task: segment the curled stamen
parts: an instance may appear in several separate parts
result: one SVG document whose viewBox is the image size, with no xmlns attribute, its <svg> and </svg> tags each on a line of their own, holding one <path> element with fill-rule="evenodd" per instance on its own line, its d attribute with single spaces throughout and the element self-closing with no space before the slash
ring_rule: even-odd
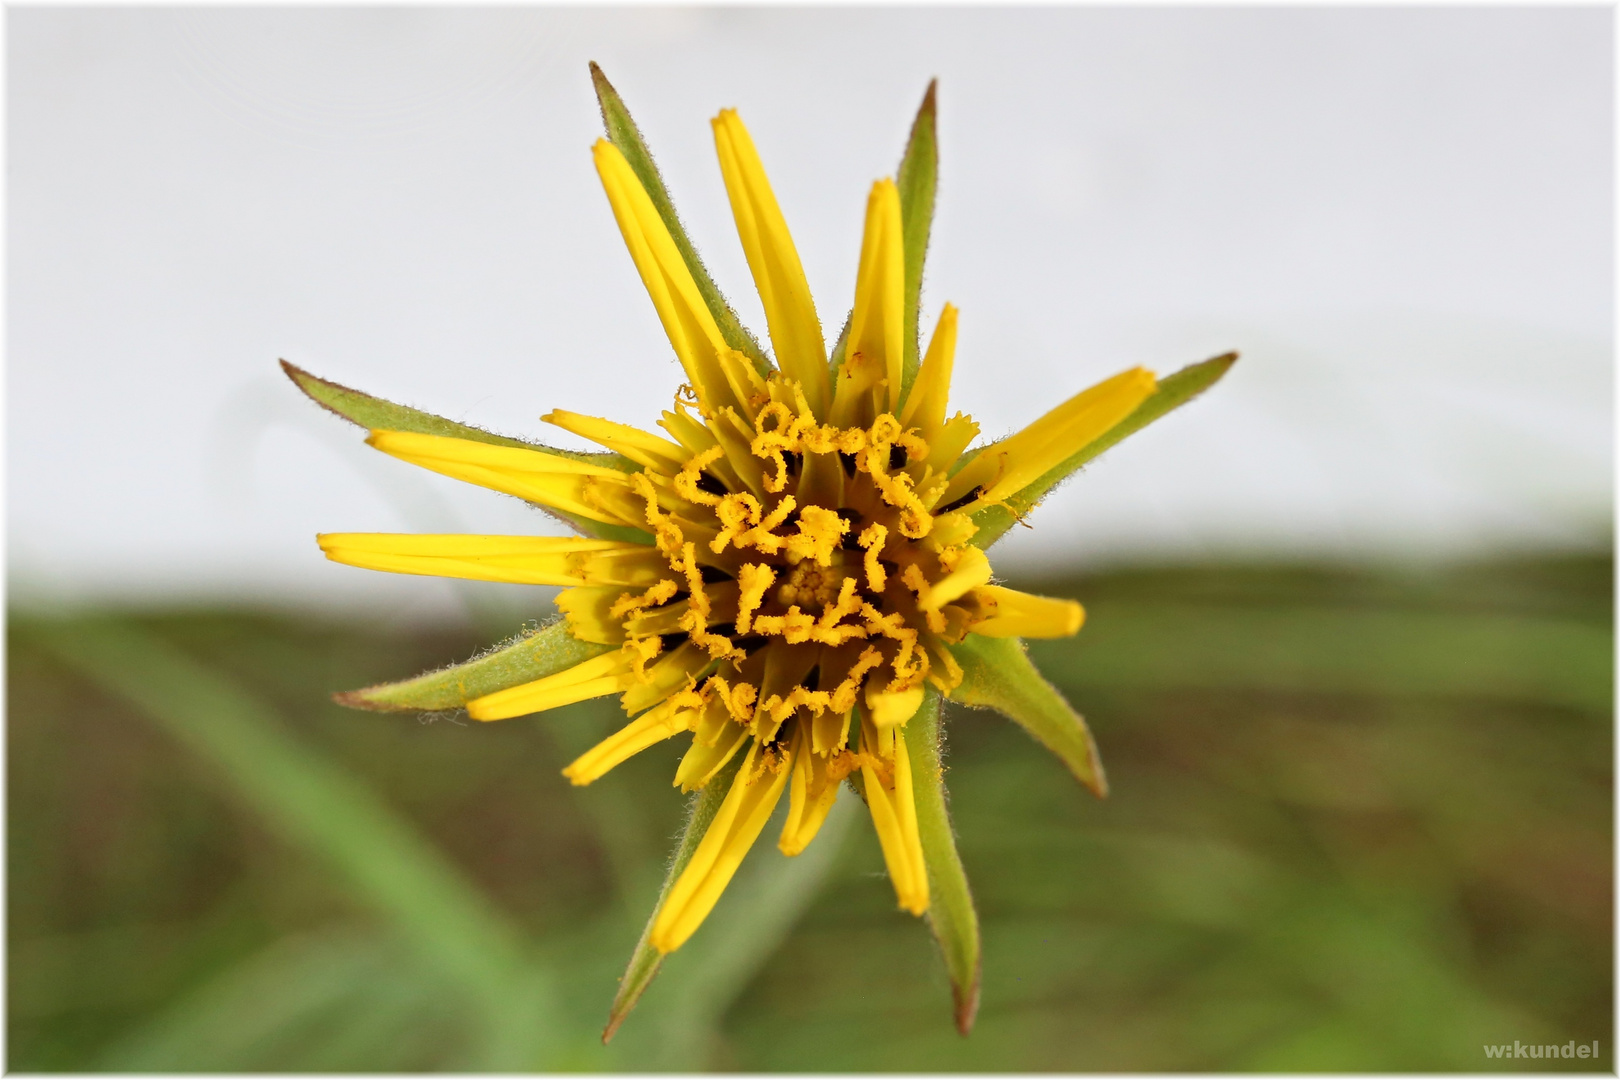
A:
<svg viewBox="0 0 1620 1080">
<path fill-rule="evenodd" d="M 706 506 L 717 506 L 725 493 L 717 494 L 705 489 L 710 485 L 706 482 L 702 471 L 724 455 L 723 447 L 716 445 L 689 460 L 674 479 L 673 486 L 676 493 L 692 502 Z"/>
<path fill-rule="evenodd" d="M 672 599 L 679 590 L 677 582 L 671 579 L 663 579 L 639 595 L 627 592 L 621 595 L 610 608 L 609 615 L 614 618 L 622 618 L 647 608 L 661 605 Z"/>
<path fill-rule="evenodd" d="M 750 634 L 754 615 L 759 608 L 765 594 L 777 577 L 775 570 L 766 564 L 748 563 L 741 568 L 738 579 L 740 588 L 738 616 L 735 625 L 736 634 L 743 635 Z"/>
<path fill-rule="evenodd" d="M 622 647 L 623 652 L 629 656 L 634 674 L 638 681 L 645 683 L 652 677 L 646 669 L 646 664 L 662 652 L 662 642 L 658 636 L 628 639 Z"/>
<path fill-rule="evenodd" d="M 881 524 L 874 522 L 861 533 L 858 539 L 860 546 L 865 549 L 864 566 L 868 587 L 874 593 L 881 593 L 886 585 L 887 574 L 879 559 L 887 539 L 887 528 Z"/>
<path fill-rule="evenodd" d="M 654 530 L 657 549 L 670 560 L 673 568 L 679 569 L 677 563 L 684 540 L 684 534 L 671 515 L 664 513 L 658 505 L 657 494 L 650 479 L 645 472 L 632 474 L 631 481 L 634 491 L 646 501 L 645 518 L 647 525 Z"/>
</svg>

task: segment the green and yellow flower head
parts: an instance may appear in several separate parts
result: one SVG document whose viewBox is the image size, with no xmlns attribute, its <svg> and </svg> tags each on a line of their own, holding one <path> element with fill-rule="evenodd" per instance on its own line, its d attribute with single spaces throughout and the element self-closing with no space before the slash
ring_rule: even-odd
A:
<svg viewBox="0 0 1620 1080">
<path fill-rule="evenodd" d="M 978 424 L 949 405 L 958 311 L 946 303 L 919 360 L 918 292 L 934 194 L 934 95 L 930 87 L 896 180 L 876 181 L 867 200 L 855 295 L 846 327 L 830 351 L 797 252 L 747 128 L 729 108 L 711 121 L 722 177 L 766 320 L 774 363 L 737 322 L 687 241 L 639 135 L 612 88 L 593 67 L 609 136 L 593 146 L 594 162 L 619 227 L 685 376 L 656 432 L 558 409 L 542 419 L 605 448 L 604 454 L 571 453 L 495 436 L 371 398 L 288 368 L 310 396 L 371 428 L 368 444 L 395 458 L 540 505 L 575 526 L 580 537 L 326 534 L 318 542 L 331 560 L 377 570 L 561 587 L 561 621 L 458 669 L 339 696 L 346 704 L 383 709 L 463 708 L 478 721 L 511 718 L 615 694 L 629 723 L 564 770 L 574 785 L 590 784 L 633 755 L 671 737 L 688 740 L 673 780 L 701 804 L 613 1015 L 616 1025 L 663 955 L 678 949 L 702 924 L 784 795 L 789 804 L 778 847 L 793 856 L 810 845 L 846 780 L 867 804 L 901 909 L 930 916 L 957 985 L 959 1024 L 969 1025 L 977 992 L 977 930 L 945 816 L 938 757 L 938 697 L 997 707 L 1025 725 L 1101 795 L 1104 781 L 1083 723 L 1030 668 L 1017 639 L 1072 636 L 1083 623 L 1080 604 L 997 586 L 985 549 L 1061 479 L 1099 451 L 1212 383 L 1231 362 L 1223 356 L 1159 383 L 1149 371 L 1132 368 L 1070 398 L 1013 436 L 975 448 Z"/>
</svg>

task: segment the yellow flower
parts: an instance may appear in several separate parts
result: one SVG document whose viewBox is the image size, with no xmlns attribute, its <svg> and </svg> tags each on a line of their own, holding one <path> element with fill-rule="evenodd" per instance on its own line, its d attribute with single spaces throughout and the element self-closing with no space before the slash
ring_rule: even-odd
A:
<svg viewBox="0 0 1620 1080">
<path fill-rule="evenodd" d="M 605 448 L 605 455 L 566 454 L 477 432 L 413 423 L 404 431 L 373 423 L 368 443 L 389 456 L 552 509 L 586 533 L 578 538 L 337 533 L 318 537 L 331 560 L 376 570 L 564 587 L 558 598 L 572 654 L 544 662 L 542 677 L 460 688 L 467 714 L 489 722 L 616 694 L 629 723 L 563 770 L 574 785 L 590 784 L 639 751 L 678 736 L 687 743 L 673 782 L 720 796 L 705 829 L 666 888 L 645 943 L 660 956 L 680 948 L 704 921 L 784 795 L 789 804 L 778 847 L 793 856 L 811 844 L 846 780 L 865 798 L 900 908 L 921 916 L 934 901 L 918 810 L 917 787 L 940 779 L 916 774 L 909 726 L 930 692 L 988 704 L 985 678 L 965 688 L 963 660 L 978 662 L 989 640 L 1071 636 L 1083 623 L 1080 604 L 997 586 L 983 546 L 1157 394 L 1155 376 L 1135 367 L 1071 397 L 1011 437 L 971 450 L 979 425 L 948 407 L 958 313 L 946 303 L 919 364 L 914 357 L 916 296 L 906 259 L 916 230 L 895 180 L 877 180 L 868 197 L 855 293 L 846 329 L 830 353 L 799 257 L 749 133 L 732 109 L 711 121 L 724 184 L 767 323 L 775 365 L 726 321 L 655 176 L 626 113 L 614 129 L 621 103 L 597 73 L 610 135 L 593 146 L 594 163 L 623 237 L 686 377 L 654 432 L 558 409 L 542 419 Z M 384 692 L 363 691 L 340 698 L 363 707 L 398 707 Z M 932 152 L 933 88 L 919 119 Z M 1101 792 L 1101 771 L 1091 761 L 1086 779 Z M 923 183 L 932 210 L 932 160 Z M 901 180 L 919 191 L 915 165 Z"/>
</svg>

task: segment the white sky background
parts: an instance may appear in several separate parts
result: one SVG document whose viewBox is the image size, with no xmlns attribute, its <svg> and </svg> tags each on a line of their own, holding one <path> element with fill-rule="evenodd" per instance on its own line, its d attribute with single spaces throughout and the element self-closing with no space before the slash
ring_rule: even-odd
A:
<svg viewBox="0 0 1620 1080">
<path fill-rule="evenodd" d="M 1390 558 L 1594 544 L 1608 535 L 1613 489 L 1612 12 L 1545 8 L 1481 9 L 601 10 L 9 9 L 8 556 L 13 596 L 37 601 L 225 597 L 441 611 L 467 595 L 449 584 L 326 565 L 312 542 L 317 530 L 558 532 L 516 501 L 416 470 L 364 448 L 359 431 L 307 403 L 276 370 L 278 356 L 342 382 L 504 433 L 550 436 L 537 416 L 556 406 L 651 426 L 680 376 L 596 181 L 588 150 L 600 130 L 585 63 L 598 59 L 633 109 L 708 265 L 763 340 L 763 321 L 728 214 L 707 120 L 731 104 L 749 124 L 796 239 L 830 340 L 850 305 L 867 187 L 894 168 L 928 77 L 940 77 L 941 184 L 924 298 L 926 327 L 947 298 L 963 309 L 953 401 L 1001 436 L 1096 380 L 1138 363 L 1163 373 L 1236 347 L 1245 358 L 1212 394 L 1112 451 L 1061 490 L 996 551 L 998 567 L 1246 554 Z"/>
</svg>

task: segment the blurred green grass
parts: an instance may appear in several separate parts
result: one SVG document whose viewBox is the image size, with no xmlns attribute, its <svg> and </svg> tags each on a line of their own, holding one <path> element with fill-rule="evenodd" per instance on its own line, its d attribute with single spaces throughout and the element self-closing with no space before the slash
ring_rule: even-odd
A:
<svg viewBox="0 0 1620 1080">
<path fill-rule="evenodd" d="M 1084 600 L 1089 623 L 1076 640 L 1035 644 L 1036 661 L 1092 722 L 1115 790 L 1098 803 L 1014 727 L 987 713 L 953 710 L 948 721 L 951 803 L 984 928 L 984 1003 L 972 1038 L 954 1035 L 944 970 L 922 925 L 896 911 L 869 823 L 846 806 L 807 856 L 786 861 L 763 843 L 708 926 L 674 958 L 609 1050 L 594 1039 L 657 885 L 685 804 L 669 783 L 679 747 L 656 747 L 588 789 L 571 789 L 557 771 L 614 723 L 610 706 L 484 725 L 345 712 L 325 695 L 459 659 L 487 643 L 461 633 L 425 633 L 222 610 L 10 616 L 8 645 L 8 1067 L 17 1071 L 184 1070 L 679 1069 L 919 1071 L 1494 1070 L 1483 1043 L 1602 1041 L 1602 1061 L 1535 1061 L 1536 1069 L 1612 1069 L 1613 560 L 1607 555 L 1502 560 L 1426 571 L 1254 564 L 1131 570 L 1014 584 Z"/>
</svg>

